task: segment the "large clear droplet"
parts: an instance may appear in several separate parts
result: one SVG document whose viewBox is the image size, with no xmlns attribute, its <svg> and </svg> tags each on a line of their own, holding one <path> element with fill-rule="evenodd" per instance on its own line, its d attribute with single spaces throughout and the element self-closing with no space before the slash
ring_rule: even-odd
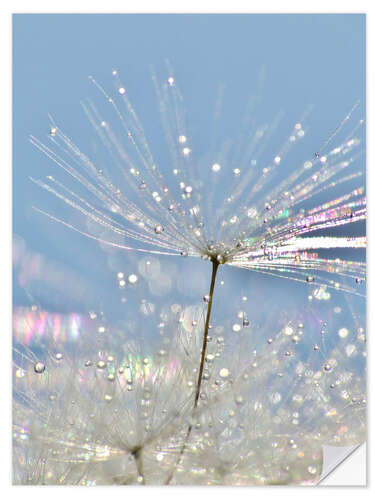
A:
<svg viewBox="0 0 375 500">
<path fill-rule="evenodd" d="M 45 364 L 41 362 L 37 362 L 36 364 L 35 362 L 34 369 L 35 373 L 41 374 L 42 373 L 45 371 Z"/>
</svg>

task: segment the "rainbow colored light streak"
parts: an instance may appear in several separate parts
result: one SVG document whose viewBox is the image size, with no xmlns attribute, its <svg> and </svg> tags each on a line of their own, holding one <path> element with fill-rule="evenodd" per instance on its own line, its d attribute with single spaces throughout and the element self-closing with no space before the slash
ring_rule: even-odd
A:
<svg viewBox="0 0 375 500">
<path fill-rule="evenodd" d="M 53 313 L 45 311 L 35 311 L 25 308 L 15 308 L 13 316 L 13 333 L 15 341 L 27 345 L 39 342 L 43 339 L 47 338 L 62 342 L 71 341 L 75 341 L 78 337 L 83 324 L 83 320 L 82 316 L 76 313 L 66 314 Z"/>
</svg>

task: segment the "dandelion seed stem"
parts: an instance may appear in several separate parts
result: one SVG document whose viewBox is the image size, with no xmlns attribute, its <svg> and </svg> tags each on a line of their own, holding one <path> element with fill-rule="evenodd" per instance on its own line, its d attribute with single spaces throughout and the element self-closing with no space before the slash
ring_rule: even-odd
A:
<svg viewBox="0 0 375 500">
<path fill-rule="evenodd" d="M 195 396 L 194 409 L 197 407 L 200 395 L 201 385 L 204 366 L 206 351 L 207 347 L 207 343 L 209 324 L 212 306 L 214 289 L 215 285 L 217 271 L 219 264 L 215 258 L 212 262 L 212 269 L 211 280 L 207 313 L 205 323 L 203 342 L 201 356 L 199 374 Z"/>
<path fill-rule="evenodd" d="M 138 474 L 138 478 L 141 478 L 140 484 L 144 485 L 146 484 L 144 476 L 143 464 L 142 453 L 142 448 L 140 447 L 133 450 L 132 455 L 134 459 L 137 469 Z"/>
<path fill-rule="evenodd" d="M 213 300 L 213 296 L 214 292 L 216 277 L 218 268 L 220 264 L 216 258 L 212 258 L 212 267 L 211 280 L 208 305 L 204 331 L 203 341 L 201 354 L 200 365 L 198 380 L 196 389 L 193 413 L 193 416 L 198 405 L 201 392 L 201 386 L 204 366 L 206 354 L 209 325 L 210 318 Z M 176 462 L 174 467 L 169 476 L 166 483 L 168 485 L 172 479 L 176 469 L 179 464 L 180 463 L 188 442 L 189 440 L 192 429 L 192 424 L 190 424 L 187 431 L 185 439 L 180 451 L 179 456 Z"/>
</svg>

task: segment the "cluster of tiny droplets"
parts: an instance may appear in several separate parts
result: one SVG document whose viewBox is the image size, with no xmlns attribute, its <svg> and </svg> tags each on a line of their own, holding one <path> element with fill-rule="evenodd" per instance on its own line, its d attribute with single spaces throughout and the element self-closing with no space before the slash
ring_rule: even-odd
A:
<svg viewBox="0 0 375 500">
<path fill-rule="evenodd" d="M 241 296 L 233 316 L 211 325 L 198 414 L 193 407 L 205 306 L 176 304 L 158 311 L 144 299 L 139 300 L 141 316 L 159 319 L 151 334 L 155 341 L 151 349 L 141 342 L 139 326 L 118 332 L 98 313 L 91 311 L 79 338 L 69 343 L 44 332 L 49 344 L 42 359 L 33 350 L 31 337 L 29 346 L 22 345 L 19 336 L 14 358 L 15 393 L 14 412 L 14 481 L 21 484 L 165 484 L 173 471 L 173 484 L 249 485 L 270 484 L 316 484 L 323 468 L 322 444 L 353 445 L 361 441 L 365 434 L 365 409 L 364 380 L 358 377 L 358 360 L 365 352 L 365 337 L 363 327 L 356 334 L 343 327 L 336 332 L 337 341 L 332 347 L 323 340 L 329 326 L 322 324 L 322 340 L 313 345 L 316 336 L 299 319 L 283 320 L 278 330 L 272 329 L 276 323 L 272 317 L 257 331 L 250 317 L 246 296 Z M 41 328 L 40 318 L 45 317 L 44 325 L 53 324 L 41 310 L 20 309 L 19 317 L 28 316 L 29 324 L 36 331 Z M 180 461 L 179 456 L 187 425 L 192 425 L 191 440 Z M 300 356 L 298 350 L 301 344 L 311 345 L 308 355 Z M 261 349 L 253 348 L 261 340 Z"/>
<path fill-rule="evenodd" d="M 102 243 L 121 248 L 166 255 L 196 256 L 271 275 L 309 283 L 318 282 L 327 286 L 361 295 L 365 272 L 365 264 L 340 259 L 320 258 L 317 251 L 322 250 L 366 247 L 365 237 L 315 236 L 311 234 L 364 220 L 366 216 L 364 187 L 351 188 L 344 194 L 314 206 L 314 198 L 329 197 L 329 193 L 363 178 L 364 170 L 358 163 L 361 153 L 360 133 L 363 126 L 363 118 L 353 124 L 358 106 L 357 102 L 319 150 L 292 168 L 288 168 L 288 156 L 296 145 L 302 141 L 306 134 L 302 120 L 295 123 L 276 156 L 267 159 L 264 149 L 276 125 L 249 128 L 244 149 L 241 143 L 224 165 L 218 162 L 200 164 L 196 158 L 187 129 L 182 97 L 170 67 L 170 75 L 163 84 L 154 77 L 162 121 L 171 157 L 170 166 L 161 169 L 153 157 L 142 126 L 115 69 L 113 75 L 116 93 L 113 97 L 91 76 L 92 82 L 109 104 L 106 115 L 114 114 L 114 126 L 91 101 L 83 104 L 84 111 L 97 134 L 112 166 L 123 176 L 118 184 L 86 155 L 53 122 L 50 132 L 51 148 L 33 136 L 30 141 L 75 180 L 90 192 L 91 199 L 85 199 L 49 174 L 46 180 L 33 180 L 85 216 L 90 225 L 90 231 L 82 230 L 65 221 L 59 222 Z M 346 136 L 336 145 L 341 133 Z M 132 247 L 131 240 L 137 242 L 139 246 Z M 45 214 L 54 220 L 59 220 L 51 214 Z M 114 240 L 107 239 L 112 232 Z M 229 193 L 223 194 L 228 185 Z"/>
<path fill-rule="evenodd" d="M 47 214 L 50 218 L 97 241 L 119 248 L 154 254 L 134 272 L 117 271 L 116 282 L 119 291 L 135 286 L 144 278 L 152 284 L 150 261 L 160 255 L 192 256 L 302 283 L 309 285 L 308 307 L 300 319 L 295 311 L 276 319 L 270 316 L 256 324 L 256 311 L 248 308 L 247 296 L 240 297 L 235 314 L 209 324 L 198 408 L 194 406 L 206 311 L 213 299 L 205 293 L 201 304 L 181 305 L 176 303 L 159 311 L 143 296 L 139 303 L 139 314 L 159 320 L 154 324 L 160 344 L 147 349 L 139 339 L 139 325 L 117 332 L 94 310 L 88 315 L 93 325 L 82 330 L 82 337 L 74 347 L 54 341 L 44 358 L 20 341 L 15 350 L 15 457 L 14 476 L 18 484 L 205 484 L 210 485 L 317 484 L 323 468 L 322 445 L 353 445 L 365 440 L 365 382 L 363 371 L 365 352 L 365 334 L 361 320 L 354 313 L 351 327 L 340 324 L 341 306 L 331 300 L 338 295 L 363 296 L 364 263 L 320 256 L 317 251 L 365 247 L 365 237 L 313 236 L 313 231 L 329 230 L 365 219 L 364 187 L 359 187 L 314 206 L 314 196 L 329 195 L 331 189 L 350 184 L 364 174 L 356 165 L 361 140 L 356 135 L 363 121 L 350 125 L 357 108 L 356 104 L 318 151 L 280 179 L 280 171 L 293 147 L 302 140 L 306 133 L 303 120 L 296 123 L 275 156 L 267 159 L 263 153 L 274 124 L 246 131 L 247 142 L 238 146 L 231 164 L 224 155 L 208 155 L 208 164 L 198 164 L 187 128 L 181 95 L 171 68 L 164 84 L 154 78 L 162 120 L 172 160 L 168 172 L 156 165 L 140 122 L 130 102 L 127 91 L 114 69 L 115 96 L 111 96 L 95 79 L 91 80 L 110 105 L 105 117 L 91 101 L 84 104 L 84 110 L 108 154 L 109 162 L 124 178 L 119 185 L 76 146 L 53 122 L 50 131 L 51 148 L 33 137 L 30 141 L 91 194 L 87 200 L 52 176 L 35 182 L 87 218 L 89 231 Z M 329 322 L 317 319 L 316 308 L 332 303 Z M 219 201 L 215 204 L 215 187 L 220 185 L 220 175 L 230 193 L 218 192 Z M 338 145 L 330 146 L 345 130 L 345 137 Z M 107 116 L 111 111 L 118 123 L 112 126 Z M 28 319 L 37 322 L 38 311 L 34 311 Z"/>
</svg>

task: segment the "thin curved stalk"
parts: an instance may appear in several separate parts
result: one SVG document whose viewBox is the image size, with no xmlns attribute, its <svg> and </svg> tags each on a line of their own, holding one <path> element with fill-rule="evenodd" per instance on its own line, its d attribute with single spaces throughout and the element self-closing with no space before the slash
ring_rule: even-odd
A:
<svg viewBox="0 0 375 500">
<path fill-rule="evenodd" d="M 138 475 L 138 480 L 139 484 L 145 485 L 146 484 L 144 475 L 143 464 L 142 452 L 142 448 L 136 448 L 132 453 L 137 469 Z"/>
<path fill-rule="evenodd" d="M 203 341 L 201 355 L 199 373 L 195 396 L 193 414 L 194 415 L 196 408 L 197 408 L 201 392 L 201 387 L 204 367 L 206 355 L 209 324 L 211 314 L 215 284 L 217 272 L 220 263 L 214 258 L 212 258 L 212 267 L 211 280 L 208 305 L 204 331 Z M 189 440 L 193 425 L 190 424 L 187 431 L 185 439 L 174 467 L 169 476 L 165 484 L 170 484 L 176 470 L 182 459 L 185 450 Z"/>
</svg>

